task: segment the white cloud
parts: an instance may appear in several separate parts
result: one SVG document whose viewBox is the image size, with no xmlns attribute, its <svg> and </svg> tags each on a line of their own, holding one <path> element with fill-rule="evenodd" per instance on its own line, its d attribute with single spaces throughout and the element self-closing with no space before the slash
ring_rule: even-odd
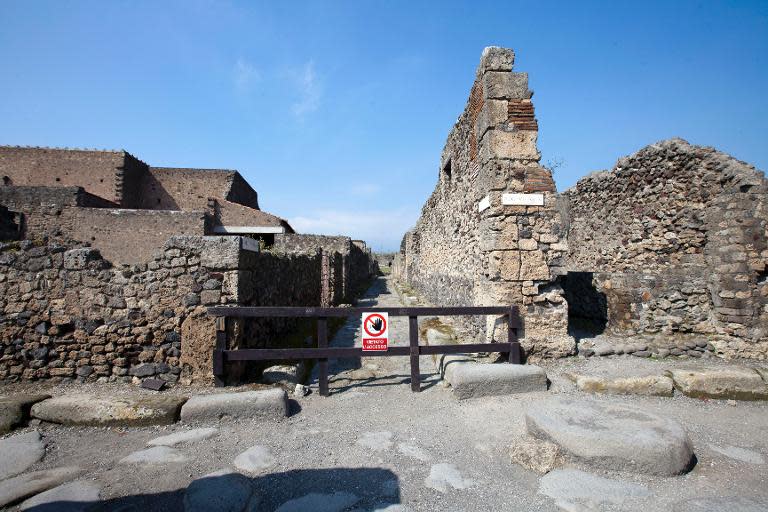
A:
<svg viewBox="0 0 768 512">
<path fill-rule="evenodd" d="M 319 107 L 322 95 L 322 86 L 315 72 L 314 62 L 310 60 L 304 65 L 300 71 L 294 73 L 294 79 L 298 91 L 299 97 L 297 101 L 293 103 L 291 108 L 294 115 L 301 119 L 307 114 L 316 111 Z"/>
<path fill-rule="evenodd" d="M 249 92 L 254 83 L 260 80 L 260 74 L 253 64 L 244 59 L 239 58 L 235 64 L 233 72 L 233 78 L 235 87 L 238 92 L 244 93 Z"/>
<path fill-rule="evenodd" d="M 290 223 L 297 232 L 319 234 L 348 236 L 366 241 L 368 245 L 375 250 L 392 251 L 398 250 L 401 239 L 405 232 L 413 227 L 418 216 L 418 210 L 397 209 L 389 211 L 380 210 L 363 212 L 339 210 L 318 210 L 310 216 L 299 216 L 288 219 Z"/>
<path fill-rule="evenodd" d="M 373 183 L 359 183 L 350 187 L 350 191 L 354 194 L 368 196 L 375 194 L 381 190 L 381 186 L 377 184 Z"/>
</svg>

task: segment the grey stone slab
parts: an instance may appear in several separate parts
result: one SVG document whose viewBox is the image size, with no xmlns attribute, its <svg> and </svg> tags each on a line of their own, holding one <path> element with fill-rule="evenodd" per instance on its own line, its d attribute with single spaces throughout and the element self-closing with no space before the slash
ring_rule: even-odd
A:
<svg viewBox="0 0 768 512">
<path fill-rule="evenodd" d="M 185 403 L 181 410 L 181 420 L 187 422 L 219 420 L 225 418 L 246 418 L 279 419 L 286 418 L 288 411 L 287 393 L 283 390 L 278 388 L 273 389 L 233 393 L 226 393 L 194 396 Z"/>
<path fill-rule="evenodd" d="M 316 512 L 340 512 L 352 506 L 360 500 L 360 496 L 345 492 L 337 492 L 330 494 L 311 493 L 301 497 L 287 501 L 278 507 L 275 512 L 305 512 L 309 511 Z"/>
<path fill-rule="evenodd" d="M 276 463 L 276 459 L 268 448 L 260 445 L 256 445 L 241 453 L 234 459 L 233 464 L 237 469 L 249 473 L 257 473 L 272 466 Z"/>
<path fill-rule="evenodd" d="M 687 396 L 695 398 L 749 400 L 768 400 L 768 386 L 757 371 L 751 368 L 731 367 L 724 368 L 700 369 L 674 369 L 669 371 L 676 388 Z"/>
<path fill-rule="evenodd" d="M 235 472 L 224 470 L 194 480 L 187 488 L 183 500 L 185 512 L 242 512 L 248 510 L 255 510 L 260 500 L 258 494 L 254 494 L 254 489 L 250 479 L 245 476 Z"/>
<path fill-rule="evenodd" d="M 693 450 L 692 445 L 683 427 L 676 422 L 636 407 L 585 400 L 559 399 L 532 404 L 526 415 L 526 424 L 529 434 L 537 438 L 550 441 L 558 445 L 566 456 L 592 466 L 610 469 L 668 476 L 684 473 L 690 469 L 693 461 Z"/>
<path fill-rule="evenodd" d="M 455 396 L 460 399 L 474 398 L 486 396 L 493 396 L 540 391 L 547 391 L 547 377 L 543 369 L 537 366 L 529 365 L 499 364 L 462 363 L 456 365 L 446 378 L 451 385 Z"/>
<path fill-rule="evenodd" d="M 0 481 L 0 507 L 15 503 L 33 495 L 38 494 L 82 475 L 83 471 L 80 467 L 71 466 L 23 474 L 15 477 Z"/>
<path fill-rule="evenodd" d="M 82 394 L 73 394 L 53 398 L 34 404 L 30 415 L 41 420 L 67 425 L 106 426 L 138 426 L 172 424 L 178 417 L 180 408 L 185 401 L 186 397 L 170 396 L 103 397 Z"/>
<path fill-rule="evenodd" d="M 100 485 L 91 481 L 76 481 L 55 487 L 32 497 L 22 502 L 19 508 L 21 511 L 32 510 L 66 512 L 85 512 L 90 508 L 99 500 L 101 489 Z"/>
<path fill-rule="evenodd" d="M 156 446 L 147 449 L 134 452 L 119 461 L 122 464 L 128 464 L 153 465 L 187 462 L 188 457 L 177 449 L 165 446 Z"/>
<path fill-rule="evenodd" d="M 216 428 L 195 428 L 197 429 L 186 430 L 177 432 L 150 440 L 146 445 L 153 446 L 167 446 L 172 447 L 180 444 L 197 442 L 203 440 L 208 439 L 218 434 L 219 430 Z"/>
<path fill-rule="evenodd" d="M 446 463 L 431 465 L 429 476 L 424 481 L 425 486 L 436 490 L 440 492 L 445 493 L 452 489 L 457 489 L 461 490 L 469 488 L 473 485 L 473 481 L 463 476 L 460 471 L 455 465 Z"/>
<path fill-rule="evenodd" d="M 0 435 L 10 432 L 13 428 L 18 426 L 28 419 L 31 406 L 40 401 L 50 398 L 50 395 L 44 394 L 34 394 L 30 395 L 19 395 L 7 397 L 0 397 Z"/>
<path fill-rule="evenodd" d="M 619 505 L 630 499 L 651 497 L 651 493 L 647 487 L 623 480 L 605 478 L 575 469 L 555 469 L 540 479 L 539 486 L 539 493 L 550 497 L 558 501 L 558 504 L 582 504 L 587 505 L 605 503 Z M 580 510 L 573 506 L 571 509 Z"/>
<path fill-rule="evenodd" d="M 625 394 L 649 396 L 662 396 L 669 397 L 673 396 L 673 382 L 671 378 L 663 375 L 653 375 L 622 377 L 609 377 L 573 374 L 568 376 L 575 382 L 577 388 L 586 392 L 602 394 Z"/>
<path fill-rule="evenodd" d="M 37 431 L 27 432 L 28 433 L 17 434 L 8 438 L 0 440 L 0 480 L 6 479 L 22 473 L 35 463 L 42 459 L 45 454 L 45 448 L 40 435 Z"/>
<path fill-rule="evenodd" d="M 749 512 L 765 512 L 768 508 L 768 499 L 755 497 L 733 496 L 728 497 L 719 497 L 699 498 L 677 502 L 672 507 L 673 512 L 724 512 L 728 511 Z"/>
<path fill-rule="evenodd" d="M 392 432 L 386 431 L 379 432 L 365 432 L 357 439 L 357 444 L 375 451 L 384 451 L 388 449 L 392 446 Z"/>
</svg>

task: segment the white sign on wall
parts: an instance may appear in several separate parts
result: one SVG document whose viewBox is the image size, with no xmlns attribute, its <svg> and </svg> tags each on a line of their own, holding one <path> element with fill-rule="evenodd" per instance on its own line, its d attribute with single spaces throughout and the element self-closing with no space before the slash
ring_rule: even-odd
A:
<svg viewBox="0 0 768 512">
<path fill-rule="evenodd" d="M 489 196 L 485 196 L 478 204 L 478 208 L 479 212 L 482 212 L 487 209 L 490 208 L 491 205 Z"/>
<path fill-rule="evenodd" d="M 505 205 L 532 206 L 544 206 L 544 195 L 540 193 L 531 193 L 527 194 L 515 193 L 504 193 L 502 196 L 502 204 Z"/>
</svg>

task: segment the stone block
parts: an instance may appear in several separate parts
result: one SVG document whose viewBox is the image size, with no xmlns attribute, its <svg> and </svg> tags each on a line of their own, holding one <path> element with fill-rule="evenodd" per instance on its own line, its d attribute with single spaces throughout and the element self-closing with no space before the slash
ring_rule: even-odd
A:
<svg viewBox="0 0 768 512">
<path fill-rule="evenodd" d="M 30 409 L 34 404 L 51 397 L 45 393 L 44 394 L 18 395 L 0 398 L 0 435 L 10 432 L 13 428 L 20 425 L 29 418 L 29 413 Z"/>
<path fill-rule="evenodd" d="M 463 399 L 541 391 L 547 391 L 547 379 L 545 371 L 539 367 L 531 365 L 501 364 L 487 364 L 467 362 L 457 364 L 445 377 L 451 385 L 455 396 L 459 399 Z"/>
<path fill-rule="evenodd" d="M 492 277 L 507 280 L 518 280 L 520 276 L 521 264 L 521 252 L 512 250 L 510 251 L 494 251 L 489 254 L 489 272 Z"/>
<path fill-rule="evenodd" d="M 578 389 L 591 393 L 606 394 L 638 395 L 651 396 L 660 396 L 671 397 L 673 394 L 673 383 L 671 378 L 661 375 L 654 375 L 623 377 L 607 377 L 573 374 L 568 376 L 575 382 Z"/>
<path fill-rule="evenodd" d="M 482 78 L 483 90 L 485 98 L 490 99 L 530 99 L 531 93 L 528 89 L 528 73 L 496 72 L 491 71 L 484 74 Z"/>
<path fill-rule="evenodd" d="M 498 158 L 507 159 L 540 160 L 540 154 L 536 147 L 537 135 L 537 131 L 516 131 L 510 132 L 499 130 L 490 130 L 485 133 L 480 143 L 480 156 L 482 162 L 487 162 L 492 159 Z"/>
<path fill-rule="evenodd" d="M 486 131 L 498 127 L 500 128 L 507 124 L 508 116 L 508 102 L 504 100 L 487 99 L 484 103 L 482 109 L 478 115 L 475 127 L 475 134 L 478 140 L 482 138 Z"/>
<path fill-rule="evenodd" d="M 729 367 L 725 368 L 698 369 L 672 369 L 669 373 L 674 382 L 675 387 L 686 396 L 697 398 L 747 400 L 768 400 L 768 387 L 758 372 L 750 368 Z"/>
<path fill-rule="evenodd" d="M 77 249 L 72 249 L 64 253 L 64 268 L 68 270 L 81 270 L 87 268 L 89 262 L 92 261 L 100 260 L 101 256 L 98 250 L 91 248 L 79 248 Z"/>
<path fill-rule="evenodd" d="M 31 412 L 32 417 L 54 423 L 69 425 L 104 426 L 133 426 L 170 424 L 175 422 L 182 404 L 186 401 L 186 397 L 172 396 L 103 397 L 84 394 L 73 394 L 52 398 L 33 405 Z"/>
<path fill-rule="evenodd" d="M 519 278 L 526 280 L 549 280 L 551 276 L 548 265 L 542 252 L 536 251 L 522 251 L 520 254 L 520 269 Z"/>
<path fill-rule="evenodd" d="M 484 48 L 479 67 L 479 72 L 483 73 L 489 71 L 511 71 L 513 68 L 515 56 L 513 49 L 494 46 Z"/>
<path fill-rule="evenodd" d="M 225 393 L 205 395 L 198 395 L 191 398 L 183 406 L 181 412 L 181 420 L 185 422 L 192 422 L 218 420 L 226 418 L 239 419 L 266 419 L 275 420 L 285 418 L 288 413 L 288 401 L 286 392 L 282 389 L 272 388 L 273 389 L 235 393 Z"/>
</svg>

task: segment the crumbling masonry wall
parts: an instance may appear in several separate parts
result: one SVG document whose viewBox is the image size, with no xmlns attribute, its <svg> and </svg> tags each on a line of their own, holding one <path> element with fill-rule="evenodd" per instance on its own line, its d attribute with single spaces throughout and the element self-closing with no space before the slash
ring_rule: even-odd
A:
<svg viewBox="0 0 768 512">
<path fill-rule="evenodd" d="M 484 50 L 466 108 L 450 133 L 441 158 L 438 183 L 425 205 L 414 229 L 406 234 L 394 265 L 395 275 L 415 287 L 432 303 L 442 305 L 519 305 L 525 318 L 523 347 L 528 357 L 561 356 L 573 353 L 576 343 L 567 333 L 567 312 L 562 289 L 556 281 L 566 250 L 564 223 L 550 172 L 539 164 L 540 156 L 536 146 L 538 129 L 526 73 L 512 72 L 514 57 L 512 50 L 492 47 Z M 495 340 L 506 340 L 506 332 L 498 318 L 469 320 L 467 327 L 478 336 Z"/>
<path fill-rule="evenodd" d="M 590 175 L 562 195 L 570 218 L 568 270 L 594 272 L 594 285 L 606 297 L 608 318 L 607 334 L 640 335 L 674 343 L 675 338 L 704 335 L 721 356 L 765 359 L 768 355 L 768 196 L 768 184 L 763 173 L 751 166 L 711 148 L 690 145 L 682 139 L 672 139 L 649 146 L 628 157 L 620 159 L 612 170 Z"/>
<path fill-rule="evenodd" d="M 171 238 L 157 254 L 146 263 L 114 267 L 96 250 L 75 242 L 28 240 L 0 244 L 0 379 L 13 381 L 42 379 L 92 381 L 129 381 L 157 377 L 172 382 L 211 382 L 211 356 L 215 337 L 213 319 L 206 314 L 206 307 L 217 304 L 254 305 L 320 306 L 324 289 L 331 285 L 321 282 L 323 260 L 318 256 L 279 255 L 245 250 L 242 237 L 177 236 Z M 265 340 L 281 340 L 293 326 L 285 322 L 264 322 L 252 325 L 234 322 L 231 340 L 233 347 Z"/>
</svg>

